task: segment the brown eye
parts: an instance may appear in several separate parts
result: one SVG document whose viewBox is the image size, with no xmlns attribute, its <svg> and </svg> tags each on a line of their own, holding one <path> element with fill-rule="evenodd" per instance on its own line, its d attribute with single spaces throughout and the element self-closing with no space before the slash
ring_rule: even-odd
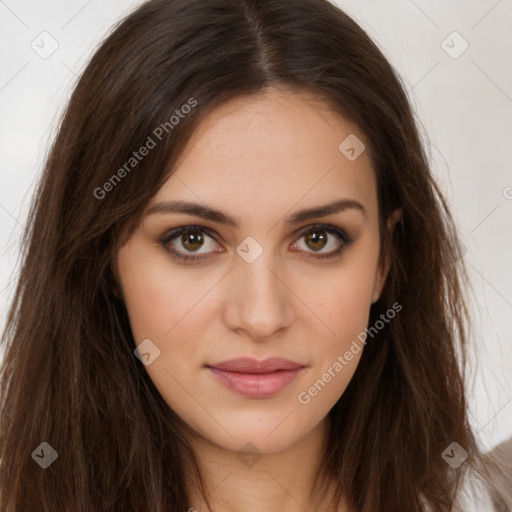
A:
<svg viewBox="0 0 512 512">
<path fill-rule="evenodd" d="M 204 242 L 204 238 L 199 230 L 191 230 L 186 232 L 181 235 L 181 242 L 183 246 L 188 250 L 192 251 L 196 251 L 198 249 L 202 246 Z"/>
<path fill-rule="evenodd" d="M 194 261 L 204 260 L 209 257 L 209 253 L 223 251 L 217 243 L 211 231 L 207 228 L 200 226 L 184 226 L 167 233 L 159 242 L 172 258 L 190 263 Z M 316 259 L 331 258 L 340 254 L 346 246 L 353 242 L 352 238 L 339 228 L 328 224 L 312 226 L 301 234 L 299 238 L 302 243 L 294 242 L 292 246 L 294 251 L 298 250 L 308 254 Z M 325 247 L 330 250 L 324 251 Z"/>
<path fill-rule="evenodd" d="M 327 236 L 320 230 L 316 230 L 305 235 L 306 244 L 311 248 L 316 251 L 323 249 L 327 243 Z"/>
<path fill-rule="evenodd" d="M 161 245 L 165 248 L 172 257 L 179 260 L 195 260 L 204 259 L 209 252 L 213 252 L 217 245 L 207 229 L 199 226 L 186 226 L 176 229 L 164 236 L 160 241 Z M 204 246 L 207 250 L 200 251 Z"/>
<path fill-rule="evenodd" d="M 345 247 L 353 241 L 347 234 L 335 226 L 327 225 L 318 225 L 310 228 L 306 231 L 302 233 L 299 239 L 304 239 L 304 243 L 305 249 L 301 248 L 299 243 L 295 243 L 294 247 L 309 253 L 319 253 L 312 256 L 320 259 L 325 258 L 334 257 L 342 252 Z M 326 247 L 330 247 L 331 250 L 323 251 Z"/>
</svg>

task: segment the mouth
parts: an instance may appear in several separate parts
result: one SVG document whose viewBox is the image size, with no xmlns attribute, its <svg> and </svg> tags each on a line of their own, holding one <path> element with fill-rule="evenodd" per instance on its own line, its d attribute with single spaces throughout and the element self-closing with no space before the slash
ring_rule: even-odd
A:
<svg viewBox="0 0 512 512">
<path fill-rule="evenodd" d="M 247 358 L 240 358 L 205 366 L 211 373 L 224 387 L 241 395 L 253 398 L 265 398 L 273 396 L 283 389 L 295 379 L 306 366 L 286 359 L 278 358 L 269 358 L 263 361 Z"/>
</svg>

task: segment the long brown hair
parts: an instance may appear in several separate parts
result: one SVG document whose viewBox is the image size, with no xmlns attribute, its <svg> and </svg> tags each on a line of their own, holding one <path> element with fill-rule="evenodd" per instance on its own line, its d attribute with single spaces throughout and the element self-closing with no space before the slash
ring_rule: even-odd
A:
<svg viewBox="0 0 512 512">
<path fill-rule="evenodd" d="M 468 422 L 464 383 L 465 358 L 469 321 L 464 291 L 467 279 L 452 216 L 433 177 L 401 79 L 366 33 L 346 14 L 326 0 L 150 0 L 125 17 L 97 50 L 76 85 L 49 153 L 30 213 L 23 242 L 22 268 L 2 341 L 6 351 L 1 375 L 0 486 L 2 511 L 185 511 L 191 506 L 186 497 L 183 467 L 195 455 L 183 436 L 184 423 L 166 404 L 133 351 L 135 346 L 123 301 L 114 295 L 116 251 L 137 225 L 141 212 L 172 172 L 186 144 L 203 117 L 225 101 L 243 95 L 255 95 L 272 86 L 314 94 L 337 113 L 356 123 L 367 136 L 377 178 L 382 253 L 389 251 L 392 266 L 382 294 L 369 313 L 372 326 L 396 301 L 403 307 L 399 315 L 379 332 L 378 342 L 369 342 L 348 388 L 329 413 L 332 421 L 322 469 L 339 484 L 336 499 L 343 495 L 355 512 L 450 510 L 464 473 L 479 461 L 479 452 Z M 455 441 L 468 453 L 468 459 L 455 470 L 443 460 L 442 452 Z M 43 470 L 32 454 L 45 441 L 59 454 L 56 461 Z M 388 237 L 384 221 L 399 206 L 404 212 L 403 224 Z M 133 153 L 150 145 L 144 157 Z"/>
</svg>

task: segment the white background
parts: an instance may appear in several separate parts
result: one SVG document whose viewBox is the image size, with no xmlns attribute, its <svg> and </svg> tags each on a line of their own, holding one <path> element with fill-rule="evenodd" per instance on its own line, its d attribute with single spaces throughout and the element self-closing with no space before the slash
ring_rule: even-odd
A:
<svg viewBox="0 0 512 512">
<path fill-rule="evenodd" d="M 487 449 L 512 435 L 512 330 L 509 323 L 512 313 L 512 172 L 512 44 L 511 40 L 512 12 L 511 0 L 453 0 L 447 1 L 393 0 L 337 0 L 337 4 L 358 21 L 380 47 L 402 77 L 430 146 L 433 169 L 451 206 L 467 250 L 465 256 L 475 292 L 473 319 L 476 327 L 474 364 L 476 374 L 471 393 L 471 417 L 482 447 Z M 127 0 L 70 0 L 64 1 L 0 0 L 0 324 L 4 326 L 7 306 L 14 290 L 19 240 L 26 218 L 28 206 L 59 116 L 86 61 L 116 20 L 139 3 Z M 45 60 L 30 47 L 39 42 L 43 30 L 58 42 L 58 49 Z M 453 58 L 444 49 L 455 55 L 464 48 L 465 40 L 469 46 L 459 57 Z"/>
</svg>

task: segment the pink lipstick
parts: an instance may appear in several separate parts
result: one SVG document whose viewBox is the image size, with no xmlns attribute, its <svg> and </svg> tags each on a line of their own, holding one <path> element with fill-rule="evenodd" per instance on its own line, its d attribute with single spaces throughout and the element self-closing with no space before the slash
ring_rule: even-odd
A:
<svg viewBox="0 0 512 512">
<path fill-rule="evenodd" d="M 227 388 L 239 394 L 252 398 L 265 398 L 275 395 L 297 377 L 304 366 L 287 359 L 273 357 L 260 361 L 249 358 L 238 358 L 206 366 L 218 380 L 222 384 Z"/>
</svg>

